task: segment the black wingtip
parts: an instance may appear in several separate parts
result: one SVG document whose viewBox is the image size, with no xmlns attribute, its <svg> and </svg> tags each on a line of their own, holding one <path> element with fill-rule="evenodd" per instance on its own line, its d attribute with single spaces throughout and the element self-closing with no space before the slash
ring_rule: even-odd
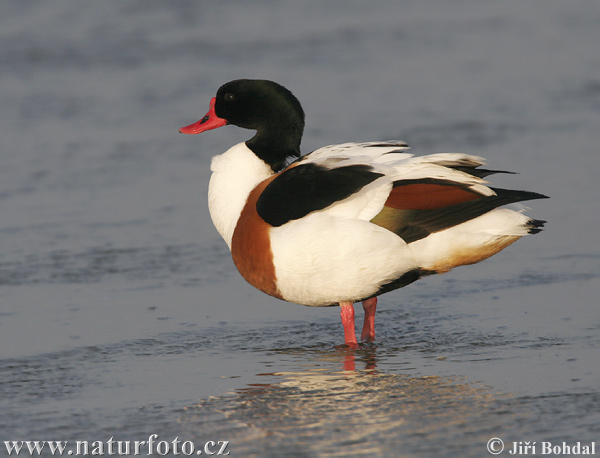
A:
<svg viewBox="0 0 600 458">
<path fill-rule="evenodd" d="M 484 178 L 490 175 L 497 174 L 517 174 L 517 172 L 498 170 L 482 169 L 470 166 L 453 166 L 452 169 L 460 171 L 471 175 L 480 178 Z"/>
<path fill-rule="evenodd" d="M 547 221 L 543 220 L 534 219 L 530 219 L 527 224 L 529 227 L 528 233 L 531 234 L 536 234 L 542 231 L 544 226 Z"/>
<path fill-rule="evenodd" d="M 529 193 L 534 195 L 534 196 L 529 198 L 529 200 L 542 199 L 548 199 L 551 197 L 542 194 L 533 192 L 529 192 Z"/>
<path fill-rule="evenodd" d="M 521 201 L 541 199 L 546 199 L 550 197 L 539 193 L 528 191 L 521 191 L 511 190 L 499 188 L 491 188 L 497 195 L 497 196 L 506 200 L 503 204 L 512 203 Z"/>
</svg>

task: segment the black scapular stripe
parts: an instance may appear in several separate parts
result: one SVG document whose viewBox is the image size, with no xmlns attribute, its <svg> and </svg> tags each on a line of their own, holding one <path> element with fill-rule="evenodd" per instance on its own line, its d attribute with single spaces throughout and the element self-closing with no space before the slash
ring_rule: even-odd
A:
<svg viewBox="0 0 600 458">
<path fill-rule="evenodd" d="M 369 183 L 382 176 L 367 165 L 353 165 L 331 169 L 315 164 L 309 163 L 291 168 L 283 172 L 265 188 L 257 202 L 257 211 L 260 217 L 271 226 L 278 227 L 292 220 L 299 219 L 314 211 L 320 210 L 357 192 Z"/>
</svg>

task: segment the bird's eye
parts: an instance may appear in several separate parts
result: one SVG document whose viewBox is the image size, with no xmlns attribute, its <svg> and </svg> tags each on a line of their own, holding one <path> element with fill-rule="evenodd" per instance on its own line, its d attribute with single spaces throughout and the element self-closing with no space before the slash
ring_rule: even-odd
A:
<svg viewBox="0 0 600 458">
<path fill-rule="evenodd" d="M 235 98 L 234 94 L 232 93 L 226 93 L 224 96 L 224 100 L 229 102 L 234 100 Z"/>
</svg>

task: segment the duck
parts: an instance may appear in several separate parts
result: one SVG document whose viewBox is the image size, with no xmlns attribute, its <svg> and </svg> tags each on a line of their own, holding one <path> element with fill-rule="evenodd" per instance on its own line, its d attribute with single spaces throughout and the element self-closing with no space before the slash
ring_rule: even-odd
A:
<svg viewBox="0 0 600 458">
<path fill-rule="evenodd" d="M 300 103 L 290 90 L 271 80 L 238 79 L 222 85 L 210 101 L 208 113 L 200 120 L 178 130 L 183 134 L 197 134 L 230 124 L 255 131 L 253 137 L 212 158 L 208 197 L 209 211 L 215 227 L 230 249 L 234 264 L 244 279 L 262 292 L 281 300 L 313 307 L 339 306 L 346 346 L 357 348 L 354 304 L 361 302 L 365 312 L 361 340 L 369 343 L 375 340 L 375 318 L 378 296 L 408 285 L 423 277 L 447 272 L 456 267 L 477 263 L 501 251 L 525 235 L 539 233 L 546 222 L 525 216 L 523 210 L 506 208 L 508 204 L 548 197 L 539 193 L 491 187 L 484 178 L 493 174 L 510 172 L 480 168 L 486 163 L 482 157 L 458 153 L 440 153 L 418 156 L 408 152 L 409 145 L 402 141 L 376 141 L 330 145 L 301 156 L 300 147 L 306 115 Z"/>
</svg>

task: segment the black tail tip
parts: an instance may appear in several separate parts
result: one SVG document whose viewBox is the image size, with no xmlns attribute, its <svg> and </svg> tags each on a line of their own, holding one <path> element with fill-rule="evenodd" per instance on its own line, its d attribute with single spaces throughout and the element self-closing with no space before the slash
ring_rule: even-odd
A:
<svg viewBox="0 0 600 458">
<path fill-rule="evenodd" d="M 536 234 L 542 231 L 544 226 L 547 221 L 534 219 L 532 219 L 528 221 L 527 225 L 529 228 L 528 233 L 531 234 Z"/>
</svg>

